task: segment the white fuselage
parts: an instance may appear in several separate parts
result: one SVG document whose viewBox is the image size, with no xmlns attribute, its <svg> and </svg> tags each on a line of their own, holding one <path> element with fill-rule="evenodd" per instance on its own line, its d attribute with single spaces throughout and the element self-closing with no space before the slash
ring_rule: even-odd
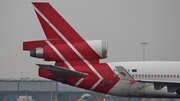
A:
<svg viewBox="0 0 180 101">
<path fill-rule="evenodd" d="M 158 62 L 148 61 L 146 62 L 124 62 L 112 63 L 108 63 L 108 64 L 114 72 L 118 75 L 118 74 L 115 67 L 118 66 L 123 66 L 130 75 L 136 80 L 149 81 L 147 82 L 137 82 L 134 84 L 130 86 L 129 82 L 131 81 L 119 79 L 121 80 L 109 91 L 109 94 L 111 94 L 119 96 L 123 96 L 128 97 L 126 96 L 133 97 L 155 97 L 153 98 L 160 97 L 166 97 L 168 98 L 175 97 L 173 98 L 180 97 L 176 92 L 168 92 L 167 82 L 169 82 L 168 85 L 169 86 L 173 89 L 178 90 L 176 89 L 180 89 L 180 62 L 170 62 L 166 61 L 162 62 L 160 61 Z M 176 84 L 175 87 L 172 85 Z M 155 86 L 156 84 L 156 88 L 155 90 Z"/>
</svg>

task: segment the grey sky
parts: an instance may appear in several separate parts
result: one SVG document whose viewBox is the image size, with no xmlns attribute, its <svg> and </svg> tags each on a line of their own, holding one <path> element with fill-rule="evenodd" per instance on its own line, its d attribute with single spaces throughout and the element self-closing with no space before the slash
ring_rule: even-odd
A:
<svg viewBox="0 0 180 101">
<path fill-rule="evenodd" d="M 104 62 L 108 62 L 133 61 L 142 61 L 142 45 L 139 44 L 144 41 L 149 42 L 146 46 L 146 61 L 180 61 L 180 1 L 178 0 L 134 0 L 131 1 L 127 0 L 92 0 L 88 1 L 82 0 L 47 0 L 73 27 L 84 39 L 90 40 L 97 39 L 104 40 L 108 41 L 109 45 L 108 54 L 108 59 L 102 60 Z M 38 68 L 34 63 L 42 63 L 43 60 L 32 58 L 30 57 L 28 52 L 22 50 L 22 42 L 25 41 L 32 40 L 45 39 L 43 31 L 36 16 L 30 0 L 0 0 L 0 66 L 0 78 L 21 78 L 21 72 L 23 72 L 23 77 L 29 76 L 33 78 L 38 78 Z"/>
</svg>

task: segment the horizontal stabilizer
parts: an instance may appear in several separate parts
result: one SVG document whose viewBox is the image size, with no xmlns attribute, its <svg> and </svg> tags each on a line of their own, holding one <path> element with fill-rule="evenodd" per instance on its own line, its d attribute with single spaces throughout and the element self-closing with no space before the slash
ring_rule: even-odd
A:
<svg viewBox="0 0 180 101">
<path fill-rule="evenodd" d="M 64 68 L 57 66 L 52 65 L 40 64 L 35 64 L 37 65 L 41 68 L 42 68 L 54 74 L 66 77 L 70 77 L 81 76 L 86 76 L 89 74 L 85 73 L 74 71 Z"/>
</svg>

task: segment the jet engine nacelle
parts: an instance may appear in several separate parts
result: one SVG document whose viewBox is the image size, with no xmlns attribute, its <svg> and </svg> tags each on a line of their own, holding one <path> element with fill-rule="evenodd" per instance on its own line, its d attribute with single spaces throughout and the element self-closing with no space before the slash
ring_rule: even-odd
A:
<svg viewBox="0 0 180 101">
<path fill-rule="evenodd" d="M 52 45 L 47 45 L 43 47 L 39 47 L 30 51 L 30 56 L 38 58 L 42 58 L 47 61 L 71 61 L 85 59 L 90 60 L 107 58 L 107 53 L 108 45 L 106 41 L 96 40 L 91 40 L 93 41 L 88 41 L 80 43 L 68 44 L 57 44 L 50 46 Z M 99 55 L 92 55 L 90 50 L 88 49 L 92 49 Z M 76 50 L 76 48 L 78 49 L 80 50 Z"/>
</svg>

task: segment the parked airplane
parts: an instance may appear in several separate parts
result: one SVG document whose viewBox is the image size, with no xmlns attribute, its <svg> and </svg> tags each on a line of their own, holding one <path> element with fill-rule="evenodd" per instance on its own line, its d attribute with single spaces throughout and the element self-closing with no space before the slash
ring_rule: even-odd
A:
<svg viewBox="0 0 180 101">
<path fill-rule="evenodd" d="M 37 64 L 39 67 L 39 76 L 73 86 L 85 89 L 103 93 L 113 95 L 127 97 L 138 97 L 161 98 L 180 98 L 180 62 L 165 62 L 161 61 L 157 62 L 148 61 L 136 62 L 129 62 L 107 63 L 100 63 L 100 59 L 107 58 L 107 42 L 99 40 L 95 40 L 87 41 L 82 38 L 65 20 L 49 3 L 45 2 L 33 2 L 34 8 L 37 16 L 40 22 L 45 34 L 47 38 L 46 40 L 40 40 L 23 42 L 23 50 L 27 50 L 30 51 L 30 56 L 37 58 L 41 58 L 47 61 L 55 61 L 54 65 L 41 64 Z"/>
</svg>

